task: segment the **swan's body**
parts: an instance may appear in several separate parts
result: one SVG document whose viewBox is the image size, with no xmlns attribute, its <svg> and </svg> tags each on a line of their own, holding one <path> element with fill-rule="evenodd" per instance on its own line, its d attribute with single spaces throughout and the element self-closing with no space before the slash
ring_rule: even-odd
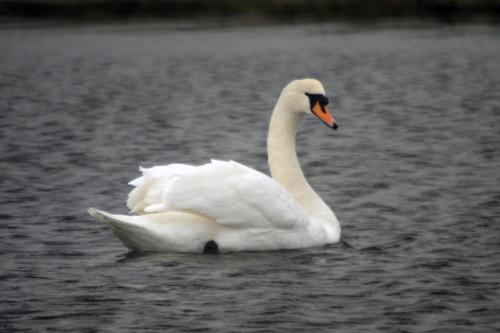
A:
<svg viewBox="0 0 500 333">
<path fill-rule="evenodd" d="M 340 235 L 340 227 L 334 214 L 309 185 L 302 172 L 295 150 L 295 139 L 297 128 L 306 110 L 311 111 L 328 125 L 336 129 L 336 123 L 327 111 L 323 88 L 319 81 L 309 79 L 292 82 L 284 88 L 274 109 L 269 128 L 268 141 L 268 161 L 273 178 L 235 162 L 216 161 L 200 166 L 178 164 L 142 169 L 143 175 L 130 183 L 135 187 L 129 195 L 127 204 L 134 216 L 116 215 L 90 208 L 89 213 L 97 219 L 108 224 L 120 240 L 132 250 L 150 251 L 201 252 L 207 249 L 207 244 L 214 244 L 219 251 L 241 251 L 287 249 L 311 247 L 338 242 Z M 315 100 L 320 96 L 320 101 Z"/>
</svg>

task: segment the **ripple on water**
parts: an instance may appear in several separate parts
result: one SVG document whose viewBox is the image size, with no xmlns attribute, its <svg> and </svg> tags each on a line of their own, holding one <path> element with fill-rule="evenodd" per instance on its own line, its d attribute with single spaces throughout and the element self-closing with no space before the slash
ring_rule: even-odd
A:
<svg viewBox="0 0 500 333">
<path fill-rule="evenodd" d="M 286 331 L 343 332 L 492 332 L 500 330 L 499 227 L 500 208 L 498 142 L 500 71 L 498 27 L 480 25 L 369 29 L 328 24 L 179 30 L 140 25 L 0 30 L 1 55 L 0 140 L 1 155 L 0 232 L 0 330 L 4 331 L 151 332 L 184 331 L 282 332 Z M 85 213 L 89 205 L 126 214 L 127 182 L 138 175 L 137 167 L 176 162 L 203 164 L 211 158 L 232 159 L 267 172 L 265 146 L 267 122 L 277 95 L 288 80 L 309 76 L 321 79 L 330 95 L 339 130 L 333 133 L 306 116 L 298 136 L 298 153 L 310 183 L 334 209 L 343 227 L 341 243 L 314 249 L 260 253 L 242 253 L 213 255 L 128 253 L 105 226 L 95 222 Z"/>
</svg>

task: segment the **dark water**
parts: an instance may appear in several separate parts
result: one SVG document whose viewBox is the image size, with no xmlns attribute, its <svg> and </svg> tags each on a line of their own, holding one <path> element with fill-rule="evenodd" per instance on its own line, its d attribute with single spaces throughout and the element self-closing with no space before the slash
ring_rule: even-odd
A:
<svg viewBox="0 0 500 333">
<path fill-rule="evenodd" d="M 0 30 L 0 129 L 1 151 L 0 204 L 0 332 L 28 331 L 115 332 L 214 331 L 255 332 L 491 332 L 500 330 L 500 28 L 492 26 L 381 28 L 315 25 L 196 29 L 132 25 Z M 311 117 L 305 120 L 298 138 L 300 159 L 312 184 L 336 213 L 343 228 L 343 243 L 329 247 L 293 251 L 212 255 L 169 254 L 131 255 L 106 227 L 93 221 L 84 211 L 91 205 L 114 212 L 126 212 L 127 182 L 138 175 L 137 167 L 175 162 L 204 163 L 210 158 L 232 159 L 267 172 L 265 149 L 267 122 L 280 89 L 293 78 L 318 77 L 328 90 L 340 129 L 334 133 Z"/>
</svg>

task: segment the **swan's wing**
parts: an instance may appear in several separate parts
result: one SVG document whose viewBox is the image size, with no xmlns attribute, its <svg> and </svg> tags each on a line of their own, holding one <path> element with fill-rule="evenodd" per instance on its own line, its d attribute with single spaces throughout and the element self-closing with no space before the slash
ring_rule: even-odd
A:
<svg viewBox="0 0 500 333">
<path fill-rule="evenodd" d="M 143 175 L 129 182 L 129 185 L 136 186 L 129 194 L 127 204 L 132 213 L 147 213 L 161 211 L 166 209 L 157 209 L 164 206 L 163 198 L 165 190 L 170 183 L 175 179 L 192 174 L 197 168 L 197 167 L 185 164 L 171 164 L 164 166 L 157 166 L 150 168 L 139 168 Z"/>
<path fill-rule="evenodd" d="M 220 224 L 233 227 L 260 228 L 274 228 L 285 229 L 305 226 L 308 222 L 308 217 L 303 209 L 288 193 L 281 185 L 271 178 L 255 170 L 238 163 L 212 160 L 212 162 L 198 167 L 188 165 L 178 164 L 142 169 L 143 175 L 130 183 L 136 187 L 130 194 L 127 203 L 132 212 L 159 212 L 177 209 L 194 211 L 210 217 Z"/>
</svg>

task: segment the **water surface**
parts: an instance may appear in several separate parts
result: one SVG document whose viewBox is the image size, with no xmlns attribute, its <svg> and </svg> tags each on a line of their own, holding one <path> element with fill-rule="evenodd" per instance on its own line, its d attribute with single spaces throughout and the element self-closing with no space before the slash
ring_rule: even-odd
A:
<svg viewBox="0 0 500 333">
<path fill-rule="evenodd" d="M 74 26 L 58 28 L 0 30 L 0 147 L 1 151 L 0 234 L 0 331 L 140 332 L 191 331 L 283 332 L 288 331 L 331 332 L 491 332 L 500 329 L 500 124 L 500 48 L 498 27 L 477 25 L 400 28 L 311 25 L 192 29 L 137 24 L 120 26 Z M 212 158 L 233 159 L 267 173 L 265 142 L 268 118 L 281 88 L 291 79 L 315 76 L 325 84 L 340 128 L 334 133 L 312 116 L 304 120 L 298 138 L 299 156 L 309 181 L 338 215 L 343 231 L 341 244 L 305 250 L 215 255 L 179 254 L 131 255 L 104 225 L 95 222 L 85 213 L 89 205 L 114 212 L 126 213 L 127 182 L 138 175 L 137 167 L 178 162 L 201 164 Z"/>
</svg>

